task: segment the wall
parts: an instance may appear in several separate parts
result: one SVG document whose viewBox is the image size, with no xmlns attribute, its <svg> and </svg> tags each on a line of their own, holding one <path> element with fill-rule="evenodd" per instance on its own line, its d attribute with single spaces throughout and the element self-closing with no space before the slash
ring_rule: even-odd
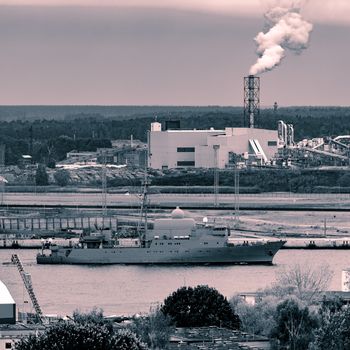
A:
<svg viewBox="0 0 350 350">
<path fill-rule="evenodd" d="M 249 140 L 258 140 L 268 160 L 272 159 L 277 151 L 278 137 L 277 130 L 254 129 L 248 128 L 227 128 L 224 130 L 188 130 L 150 131 L 150 157 L 149 166 L 155 169 L 185 167 L 185 165 L 179 165 L 179 161 L 194 162 L 194 167 L 213 168 L 215 165 L 215 156 L 214 145 L 218 145 L 217 156 L 217 164 L 219 168 L 225 168 L 229 161 L 229 153 L 232 152 L 242 155 L 246 153 L 254 154 L 253 150 L 249 143 Z M 177 152 L 178 147 L 193 147 L 196 152 Z M 268 145 L 271 140 L 274 145 Z"/>
<path fill-rule="evenodd" d="M 20 339 L 9 337 L 4 338 L 0 337 L 0 350 L 6 350 L 13 349 L 15 341 L 19 340 Z"/>
<path fill-rule="evenodd" d="M 0 324 L 15 324 L 16 320 L 16 305 L 14 304 L 4 304 L 0 303 Z"/>
<path fill-rule="evenodd" d="M 162 169 L 162 167 L 174 168 L 178 167 L 178 161 L 190 161 L 195 162 L 195 166 L 201 166 L 196 164 L 196 157 L 197 147 L 203 145 L 207 145 L 207 136 L 211 134 L 219 134 L 221 131 L 205 130 L 170 130 L 166 131 L 150 131 L 150 158 L 149 167 L 156 169 Z M 196 152 L 177 152 L 178 147 L 184 148 L 189 147 L 194 147 Z"/>
</svg>

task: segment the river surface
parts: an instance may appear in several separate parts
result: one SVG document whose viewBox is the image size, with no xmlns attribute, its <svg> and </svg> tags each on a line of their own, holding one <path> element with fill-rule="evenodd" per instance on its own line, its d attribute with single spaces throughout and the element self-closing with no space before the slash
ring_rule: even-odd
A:
<svg viewBox="0 0 350 350">
<path fill-rule="evenodd" d="M 18 254 L 23 263 L 25 271 L 31 274 L 35 292 L 44 314 L 71 315 L 74 310 L 88 311 L 95 307 L 102 308 L 105 315 L 145 313 L 163 301 L 165 297 L 181 286 L 194 286 L 200 284 L 206 284 L 217 289 L 228 298 L 239 292 L 252 292 L 270 285 L 283 270 L 298 263 L 302 265 L 306 264 L 315 267 L 328 263 L 334 274 L 328 290 L 341 290 L 341 273 L 343 269 L 350 267 L 350 250 L 280 250 L 275 257 L 273 266 L 247 265 L 215 266 L 145 266 L 123 265 L 90 266 L 72 265 L 37 265 L 35 261 L 37 250 L 0 250 L 0 278 L 7 286 L 18 306 L 20 311 L 31 311 L 30 303 L 24 303 L 24 300 L 29 300 L 17 269 L 14 265 L 8 264 L 13 253 Z"/>
</svg>

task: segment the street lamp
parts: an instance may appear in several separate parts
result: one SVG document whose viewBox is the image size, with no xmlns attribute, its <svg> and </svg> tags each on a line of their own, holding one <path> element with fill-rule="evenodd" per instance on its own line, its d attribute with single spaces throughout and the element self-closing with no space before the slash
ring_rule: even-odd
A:
<svg viewBox="0 0 350 350">
<path fill-rule="evenodd" d="M 0 176 L 1 192 L 1 205 L 5 204 L 4 203 L 4 196 L 5 188 L 5 184 L 9 182 L 2 176 Z"/>
</svg>

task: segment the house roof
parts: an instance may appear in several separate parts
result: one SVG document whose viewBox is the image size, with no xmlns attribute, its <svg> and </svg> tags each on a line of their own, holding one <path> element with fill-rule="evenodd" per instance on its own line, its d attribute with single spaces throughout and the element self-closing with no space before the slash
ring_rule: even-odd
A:
<svg viewBox="0 0 350 350">
<path fill-rule="evenodd" d="M 15 304 L 15 302 L 7 288 L 5 284 L 0 280 L 0 304 Z"/>
</svg>

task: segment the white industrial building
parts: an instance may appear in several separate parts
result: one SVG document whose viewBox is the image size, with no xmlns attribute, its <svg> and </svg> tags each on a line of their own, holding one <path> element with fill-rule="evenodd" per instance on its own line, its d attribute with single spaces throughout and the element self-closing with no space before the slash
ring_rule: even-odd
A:
<svg viewBox="0 0 350 350">
<path fill-rule="evenodd" d="M 156 169 L 161 169 L 191 167 L 212 168 L 216 167 L 223 168 L 231 166 L 236 162 L 243 162 L 247 164 L 258 165 L 270 164 L 276 153 L 279 144 L 278 131 L 272 130 L 249 128 L 226 128 L 223 130 L 216 130 L 212 128 L 208 130 L 188 130 L 174 129 L 162 130 L 160 122 L 152 122 L 149 137 L 149 167 Z"/>
<path fill-rule="evenodd" d="M 5 285 L 1 280 L 0 282 L 0 324 L 15 324 L 16 322 L 16 304 L 10 293 Z"/>
</svg>

